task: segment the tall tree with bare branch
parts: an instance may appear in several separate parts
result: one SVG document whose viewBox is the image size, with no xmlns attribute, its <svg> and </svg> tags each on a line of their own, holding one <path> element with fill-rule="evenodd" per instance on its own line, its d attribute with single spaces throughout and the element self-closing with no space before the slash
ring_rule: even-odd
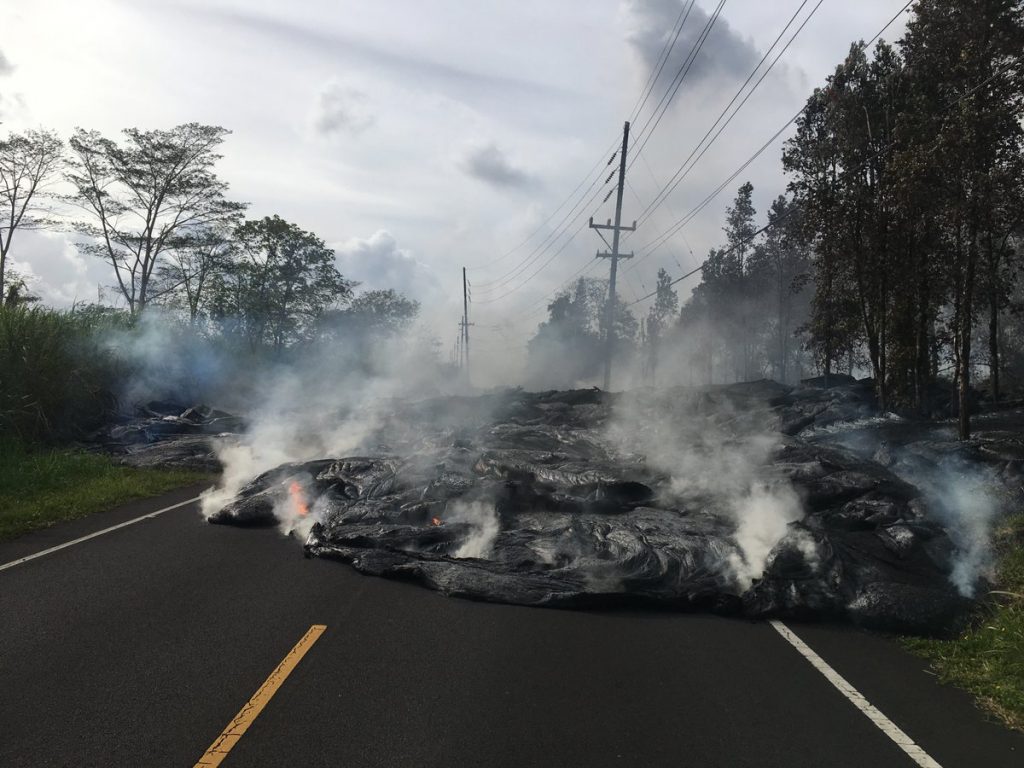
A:
<svg viewBox="0 0 1024 768">
<path fill-rule="evenodd" d="M 227 184 L 218 178 L 213 169 L 220 156 L 216 150 L 229 132 L 220 127 L 189 123 L 166 130 L 125 129 L 121 145 L 95 131 L 76 130 L 71 140 L 72 164 L 67 177 L 76 190 L 69 199 L 87 214 L 87 219 L 75 223 L 75 229 L 90 239 L 80 248 L 107 261 L 114 268 L 117 286 L 134 316 L 142 312 L 148 304 L 155 271 L 165 253 L 179 246 L 190 233 L 217 225 L 237 215 L 245 206 L 226 200 Z"/>
<path fill-rule="evenodd" d="M 56 180 L 64 158 L 64 144 L 55 132 L 44 130 L 31 130 L 20 134 L 12 134 L 0 141 L 0 298 L 6 295 L 8 272 L 8 258 L 14 234 L 18 230 L 36 229 L 46 225 L 49 220 L 48 215 L 49 185 Z"/>
</svg>

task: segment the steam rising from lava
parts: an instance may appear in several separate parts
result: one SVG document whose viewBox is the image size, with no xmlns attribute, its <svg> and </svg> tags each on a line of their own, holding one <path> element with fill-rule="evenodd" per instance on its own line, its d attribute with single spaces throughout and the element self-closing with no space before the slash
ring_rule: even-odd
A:
<svg viewBox="0 0 1024 768">
<path fill-rule="evenodd" d="M 294 462 L 366 451 L 377 454 L 389 449 L 374 442 L 383 433 L 392 444 L 416 445 L 418 428 L 394 422 L 395 398 L 424 398 L 457 392 L 461 387 L 424 355 L 421 339 L 396 339 L 356 352 L 339 343 L 281 364 L 269 363 L 244 372 L 230 355 L 219 355 L 211 343 L 165 321 L 155 309 L 146 315 L 139 334 L 112 333 L 108 343 L 134 362 L 136 373 L 124 394 L 129 401 L 166 397 L 206 402 L 243 413 L 250 424 L 244 435 L 221 440 L 216 451 L 225 471 L 217 487 L 203 495 L 202 511 L 208 518 L 234 499 L 244 485 L 261 474 Z M 625 454 L 639 454 L 670 478 L 672 491 L 683 499 L 698 499 L 735 524 L 734 539 L 743 555 L 730 558 L 731 575 L 741 590 L 761 576 L 779 542 L 787 535 L 813 567 L 817 554 L 812 541 L 795 524 L 805 516 L 800 497 L 773 461 L 782 438 L 771 421 L 734 410 L 726 399 L 705 403 L 700 418 L 669 418 L 667 411 L 643 406 L 643 397 L 621 398 L 607 433 Z M 990 528 L 1001 507 L 995 489 L 1005 483 L 974 463 L 951 455 L 937 462 L 914 463 L 895 450 L 894 462 L 881 462 L 923 492 L 928 516 L 946 525 L 957 548 L 951 579 L 963 595 L 972 595 L 980 578 L 991 570 Z M 463 508 L 453 503 L 438 517 L 438 523 L 461 522 L 474 534 L 457 550 L 458 557 L 486 557 L 501 529 L 492 503 L 473 501 Z M 274 506 L 282 531 L 304 536 L 320 517 L 311 478 L 299 478 L 299 493 L 284 485 Z M 665 347 L 658 374 L 665 381 L 693 381 L 695 366 L 689 350 Z M 865 423 L 809 430 L 802 436 L 834 443 L 866 428 L 884 427 L 893 417 L 876 417 Z M 876 439 L 857 451 L 870 458 L 879 447 Z M 620 381 L 627 382 L 639 367 L 622 365 Z M 457 431 L 459 416 L 450 414 L 446 428 Z M 695 389 L 692 398 L 712 397 Z M 693 410 L 681 402 L 680 414 Z"/>
<path fill-rule="evenodd" d="M 670 475 L 672 490 L 682 502 L 693 500 L 733 519 L 736 526 L 734 537 L 742 555 L 729 558 L 733 575 L 740 590 L 746 590 L 763 572 L 770 553 L 790 531 L 790 524 L 805 517 L 801 501 L 790 481 L 772 467 L 774 455 L 781 442 L 781 435 L 772 429 L 775 421 L 765 413 L 738 411 L 726 401 L 701 403 L 702 394 L 695 392 L 677 408 L 668 410 L 642 398 L 623 399 L 608 432 L 623 452 L 642 454 L 650 465 Z M 705 412 L 698 416 L 693 412 L 703 407 Z"/>
</svg>

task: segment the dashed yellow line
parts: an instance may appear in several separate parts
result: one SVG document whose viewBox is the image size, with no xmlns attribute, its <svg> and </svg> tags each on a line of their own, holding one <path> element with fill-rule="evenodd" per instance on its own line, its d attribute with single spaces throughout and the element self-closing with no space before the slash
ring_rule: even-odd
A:
<svg viewBox="0 0 1024 768">
<path fill-rule="evenodd" d="M 290 651 L 194 766 L 194 768 L 210 768 L 220 765 L 301 660 L 326 629 L 326 625 L 313 625 Z"/>
</svg>

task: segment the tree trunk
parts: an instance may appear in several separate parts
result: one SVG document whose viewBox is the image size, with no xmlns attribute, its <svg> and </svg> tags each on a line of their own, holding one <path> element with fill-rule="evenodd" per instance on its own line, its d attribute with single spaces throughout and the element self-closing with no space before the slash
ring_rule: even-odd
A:
<svg viewBox="0 0 1024 768">
<path fill-rule="evenodd" d="M 713 344 L 712 335 L 709 326 L 706 321 L 706 359 L 707 383 L 709 386 L 713 384 Z"/>
<path fill-rule="evenodd" d="M 965 312 L 965 316 L 961 319 L 957 334 L 959 338 L 960 353 L 958 361 L 958 436 L 960 440 L 970 439 L 969 400 L 970 380 L 971 324 Z"/>
<path fill-rule="evenodd" d="M 7 250 L 5 245 L 0 251 L 0 306 L 3 302 L 3 298 L 6 294 L 5 288 L 6 284 L 6 268 Z M 11 236 L 8 233 L 8 238 Z"/>
<path fill-rule="evenodd" d="M 999 307 L 998 294 L 994 285 L 990 290 L 989 323 L 989 349 L 990 371 L 990 382 L 991 396 L 994 403 L 999 402 L 1000 392 L 1000 360 L 999 337 L 999 323 L 998 319 Z"/>
<path fill-rule="evenodd" d="M 785 301 L 783 270 L 781 264 L 777 264 L 778 276 L 778 323 L 779 345 L 779 361 L 777 369 L 780 383 L 786 383 L 786 368 L 787 358 L 786 341 L 788 321 L 784 307 Z"/>
<path fill-rule="evenodd" d="M 925 389 L 931 378 L 928 325 L 929 317 L 929 287 L 926 273 L 921 264 L 912 258 L 910 263 L 917 263 L 919 279 L 916 304 L 915 357 L 913 372 L 914 379 L 913 406 L 918 414 L 922 413 L 925 397 Z"/>
<path fill-rule="evenodd" d="M 968 440 L 971 435 L 969 407 L 971 356 L 971 340 L 973 308 L 973 294 L 977 256 L 977 236 L 976 211 L 972 205 L 972 212 L 966 263 L 961 287 L 962 295 L 956 333 L 959 350 L 957 358 L 958 372 L 958 436 L 960 440 Z"/>
</svg>

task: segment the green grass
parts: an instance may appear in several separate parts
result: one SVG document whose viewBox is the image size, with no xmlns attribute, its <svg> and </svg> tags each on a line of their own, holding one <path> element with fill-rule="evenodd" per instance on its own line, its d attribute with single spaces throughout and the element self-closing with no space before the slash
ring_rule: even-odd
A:
<svg viewBox="0 0 1024 768">
<path fill-rule="evenodd" d="M 992 603 L 968 630 L 952 640 L 905 639 L 904 644 L 914 652 L 928 659 L 942 681 L 962 688 L 974 694 L 983 707 L 1012 727 L 1024 730 L 1024 513 L 1006 519 L 997 532 L 996 545 L 999 560 L 996 591 L 991 595 Z"/>
<path fill-rule="evenodd" d="M 127 326 L 128 321 L 116 312 L 87 307 L 68 311 L 59 311 L 37 306 L 0 306 L 0 432 L 16 435 L 25 441 L 40 442 L 75 438 L 99 426 L 116 407 L 114 392 L 126 380 L 128 369 L 102 341 L 114 329 Z"/>
<path fill-rule="evenodd" d="M 0 440 L 0 540 L 64 521 L 107 510 L 133 499 L 155 496 L 179 487 L 212 479 L 209 474 L 179 470 L 139 469 L 121 466 L 106 456 L 67 449 L 29 449 L 14 440 Z"/>
</svg>

